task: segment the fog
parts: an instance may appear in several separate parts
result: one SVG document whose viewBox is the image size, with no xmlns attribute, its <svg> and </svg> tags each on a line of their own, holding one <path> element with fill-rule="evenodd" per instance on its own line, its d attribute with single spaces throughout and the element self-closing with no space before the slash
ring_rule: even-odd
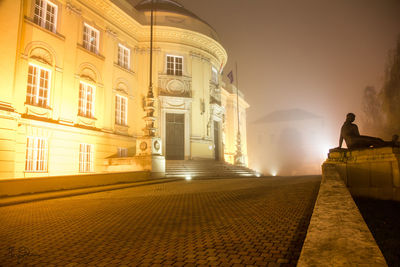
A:
<svg viewBox="0 0 400 267">
<path fill-rule="evenodd" d="M 238 65 L 239 87 L 250 106 L 247 112 L 249 152 L 250 167 L 261 170 L 266 174 L 297 174 L 318 172 L 329 148 L 338 146 L 339 131 L 347 113 L 352 112 L 357 115 L 356 122 L 359 126 L 361 134 L 369 134 L 362 124 L 364 119 L 362 99 L 366 85 L 380 89 L 383 83 L 385 64 L 389 50 L 395 48 L 396 41 L 400 33 L 400 0 L 304 0 L 300 1 L 280 0 L 178 0 L 182 5 L 209 23 L 218 33 L 223 45 L 227 50 L 229 59 L 224 70 L 224 76 L 234 68 L 235 61 Z M 296 113 L 309 114 L 304 117 L 295 117 Z"/>
</svg>

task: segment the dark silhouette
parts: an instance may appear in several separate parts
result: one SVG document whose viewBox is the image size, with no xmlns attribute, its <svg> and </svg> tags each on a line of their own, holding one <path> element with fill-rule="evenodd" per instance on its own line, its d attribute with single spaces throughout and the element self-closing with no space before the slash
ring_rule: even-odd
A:
<svg viewBox="0 0 400 267">
<path fill-rule="evenodd" d="M 347 113 L 346 120 L 341 129 L 340 137 L 339 141 L 339 145 L 338 149 L 342 147 L 343 140 L 345 140 L 348 149 L 359 149 L 373 147 L 377 147 L 392 146 L 394 142 L 387 142 L 379 138 L 367 136 L 360 135 L 357 125 L 353 123 L 355 119 L 355 114 L 351 113 Z"/>
</svg>

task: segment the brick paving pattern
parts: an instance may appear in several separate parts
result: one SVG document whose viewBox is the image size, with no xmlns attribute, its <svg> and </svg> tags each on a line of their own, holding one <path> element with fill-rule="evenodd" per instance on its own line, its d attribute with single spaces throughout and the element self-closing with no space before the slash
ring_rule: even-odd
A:
<svg viewBox="0 0 400 267">
<path fill-rule="evenodd" d="M 50 200 L 33 202 L 0 208 L 0 266 L 200 266 L 295 266 L 299 256 L 319 187 L 320 177 L 280 177 L 274 178 L 217 179 L 182 181 L 151 185 Z"/>
</svg>

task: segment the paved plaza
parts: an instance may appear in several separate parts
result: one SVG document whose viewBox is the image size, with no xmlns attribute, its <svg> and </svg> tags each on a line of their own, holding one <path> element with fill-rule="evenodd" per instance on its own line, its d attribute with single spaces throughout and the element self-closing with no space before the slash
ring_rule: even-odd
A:
<svg viewBox="0 0 400 267">
<path fill-rule="evenodd" d="M 71 197 L 40 201 L 4 207 L 0 207 L 0 266 L 6 266 L 99 266 L 199 266 L 244 266 L 248 265 L 267 266 L 295 266 L 301 250 L 319 187 L 320 177 L 282 177 L 219 179 L 186 180 L 148 185 Z"/>
</svg>

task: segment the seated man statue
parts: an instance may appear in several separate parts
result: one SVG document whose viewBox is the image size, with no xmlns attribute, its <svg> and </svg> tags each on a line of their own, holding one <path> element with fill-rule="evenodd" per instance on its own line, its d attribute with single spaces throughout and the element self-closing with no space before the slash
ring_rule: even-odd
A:
<svg viewBox="0 0 400 267">
<path fill-rule="evenodd" d="M 359 149 L 373 147 L 377 147 L 392 146 L 394 142 L 387 142 L 379 138 L 367 136 L 360 135 L 357 125 L 353 123 L 355 119 L 355 114 L 351 113 L 347 113 L 346 120 L 341 128 L 339 143 L 338 149 L 342 147 L 343 139 L 345 140 L 348 149 Z"/>
</svg>

